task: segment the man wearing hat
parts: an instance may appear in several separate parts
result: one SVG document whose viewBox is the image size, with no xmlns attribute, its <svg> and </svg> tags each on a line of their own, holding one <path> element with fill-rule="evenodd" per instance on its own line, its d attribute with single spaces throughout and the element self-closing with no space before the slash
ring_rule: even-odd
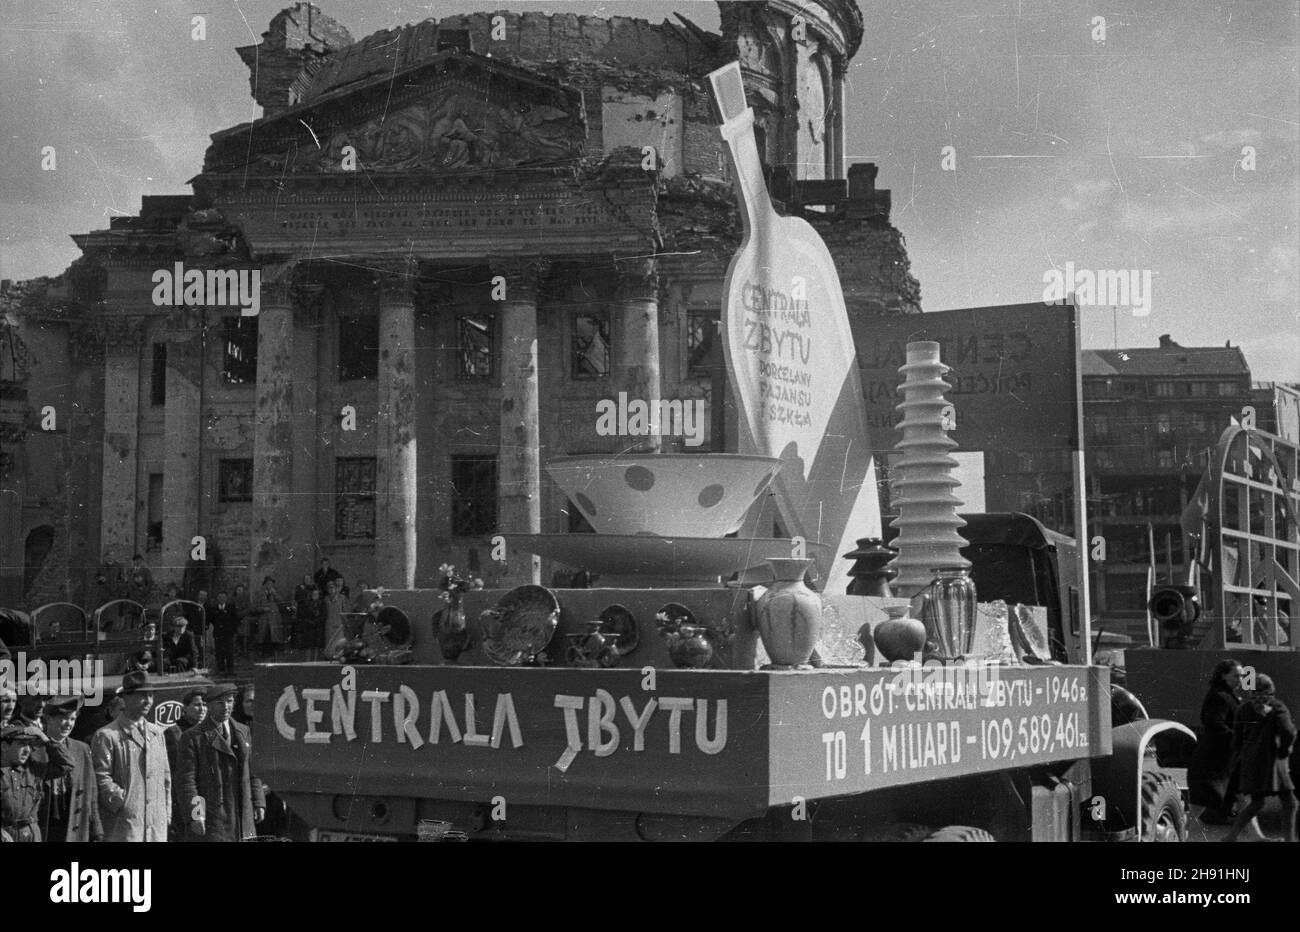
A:
<svg viewBox="0 0 1300 932">
<path fill-rule="evenodd" d="M 42 840 L 39 817 L 44 787 L 42 776 L 32 764 L 33 748 L 49 744 L 41 729 L 31 725 L 5 724 L 0 727 L 0 834 L 4 841 L 38 842 Z M 47 748 L 46 775 L 64 776 L 73 770 L 73 762 L 65 748 L 55 745 Z"/>
<path fill-rule="evenodd" d="M 122 685 L 115 693 L 123 700 L 123 710 L 113 721 L 96 732 L 92 740 L 92 756 L 99 794 L 99 805 L 105 841 L 166 841 L 172 806 L 172 782 L 163 728 L 146 720 L 153 703 L 153 683 L 146 671 L 131 671 L 124 675 Z"/>
<path fill-rule="evenodd" d="M 98 793 L 90 747 L 86 744 L 70 737 L 81 707 L 81 700 L 77 697 L 57 697 L 46 701 L 41 717 L 42 727 L 49 743 L 32 751 L 32 765 L 44 780 L 44 792 L 39 812 L 41 830 L 45 841 L 53 843 L 99 841 L 103 836 L 98 804 Z M 63 746 L 73 762 L 73 770 L 65 775 L 53 775 L 49 766 L 49 746 Z"/>
<path fill-rule="evenodd" d="M 238 688 L 232 684 L 218 684 L 207 693 L 208 718 L 182 735 L 176 804 L 186 809 L 178 818 L 187 825 L 186 841 L 239 841 L 256 834 L 255 824 L 263 820 L 265 813 L 265 797 L 263 783 L 251 774 L 251 734 L 248 728 L 231 718 Z"/>
</svg>

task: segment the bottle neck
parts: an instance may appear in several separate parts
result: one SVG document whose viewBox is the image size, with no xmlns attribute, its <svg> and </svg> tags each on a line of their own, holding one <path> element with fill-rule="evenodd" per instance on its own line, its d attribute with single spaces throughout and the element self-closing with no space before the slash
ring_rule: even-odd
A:
<svg viewBox="0 0 1300 932">
<path fill-rule="evenodd" d="M 747 227 L 751 231 L 760 226 L 760 222 L 774 213 L 763 171 L 753 127 L 753 110 L 747 110 L 740 117 L 723 127 L 723 135 L 732 157 L 736 175 L 738 192 Z"/>
</svg>

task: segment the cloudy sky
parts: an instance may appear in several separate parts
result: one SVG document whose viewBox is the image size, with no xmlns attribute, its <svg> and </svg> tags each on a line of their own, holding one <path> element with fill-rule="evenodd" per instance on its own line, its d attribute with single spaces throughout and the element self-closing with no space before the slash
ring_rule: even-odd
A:
<svg viewBox="0 0 1300 932">
<path fill-rule="evenodd" d="M 1149 316 L 1106 307 L 1084 309 L 1085 346 L 1152 346 L 1166 332 L 1185 345 L 1241 344 L 1256 379 L 1300 380 L 1300 0 L 1134 0 L 1114 5 L 1095 0 L 863 0 L 867 35 L 850 71 L 848 155 L 881 164 L 880 185 L 894 190 L 894 222 L 905 234 L 926 310 L 1041 300 L 1045 272 L 1054 268 L 1150 271 L 1153 292 Z M 232 49 L 256 42 L 285 0 L 7 0 L 0 8 L 0 208 L 0 275 L 8 279 L 58 273 L 78 254 L 67 234 L 106 227 L 109 217 L 138 211 L 141 194 L 187 193 L 212 132 L 256 117 L 245 68 Z M 498 6 L 493 3 L 317 0 L 358 37 L 388 26 Z M 659 21 L 678 9 L 706 28 L 717 28 L 718 12 L 712 2 L 593 2 L 503 3 L 508 9 L 632 15 Z M 190 18 L 207 16 L 207 41 L 190 40 Z M 42 147 L 55 146 L 57 170 L 40 171 Z M 942 170 L 945 146 L 952 146 L 956 171 Z"/>
</svg>

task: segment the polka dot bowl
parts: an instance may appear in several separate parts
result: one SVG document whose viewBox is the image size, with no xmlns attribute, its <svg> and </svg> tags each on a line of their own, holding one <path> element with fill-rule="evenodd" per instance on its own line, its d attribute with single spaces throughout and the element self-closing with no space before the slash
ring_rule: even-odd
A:
<svg viewBox="0 0 1300 932">
<path fill-rule="evenodd" d="M 738 529 L 749 507 L 766 491 L 782 465 L 778 458 L 747 455 L 710 453 L 702 454 L 604 454 L 562 457 L 547 463 L 546 471 L 599 534 L 721 538 Z"/>
</svg>

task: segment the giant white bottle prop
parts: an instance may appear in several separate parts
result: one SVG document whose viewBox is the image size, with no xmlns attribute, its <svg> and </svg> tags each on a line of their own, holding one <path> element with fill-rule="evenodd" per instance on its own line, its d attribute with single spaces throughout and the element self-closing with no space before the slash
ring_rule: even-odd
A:
<svg viewBox="0 0 1300 932">
<path fill-rule="evenodd" d="M 744 225 L 744 238 L 727 271 L 722 318 L 728 374 L 739 406 L 741 451 L 780 457 L 784 462 L 773 488 L 788 533 L 829 545 L 835 556 L 853 549 L 857 538 L 880 535 L 879 499 L 853 338 L 840 285 L 829 251 L 813 227 L 801 218 L 779 216 L 773 209 L 762 173 L 753 127 L 753 111 L 747 106 L 739 63 L 732 63 L 708 75 L 723 119 L 721 134 L 730 152 Z M 832 556 L 833 564 L 819 565 L 823 592 L 843 592 L 848 585 L 850 564 Z"/>
</svg>

